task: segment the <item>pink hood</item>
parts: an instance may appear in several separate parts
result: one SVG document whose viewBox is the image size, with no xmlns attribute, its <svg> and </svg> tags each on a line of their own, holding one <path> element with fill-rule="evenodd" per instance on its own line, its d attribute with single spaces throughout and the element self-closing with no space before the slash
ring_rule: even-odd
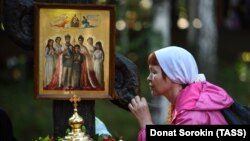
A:
<svg viewBox="0 0 250 141">
<path fill-rule="evenodd" d="M 172 116 L 172 120 L 174 120 L 178 114 L 182 112 L 183 111 L 218 111 L 225 108 L 229 107 L 233 102 L 233 99 L 229 96 L 225 90 L 217 86 L 206 81 L 201 81 L 203 82 L 199 82 L 193 83 L 189 85 L 184 89 L 181 92 L 177 97 L 175 105 L 175 109 Z"/>
</svg>

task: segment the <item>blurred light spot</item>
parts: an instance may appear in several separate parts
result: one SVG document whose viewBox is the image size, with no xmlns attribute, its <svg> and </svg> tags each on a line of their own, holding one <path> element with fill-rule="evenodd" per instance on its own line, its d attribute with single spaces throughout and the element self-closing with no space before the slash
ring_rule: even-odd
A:
<svg viewBox="0 0 250 141">
<path fill-rule="evenodd" d="M 138 55 L 136 53 L 132 52 L 127 55 L 130 60 L 134 62 L 138 60 Z"/>
<path fill-rule="evenodd" d="M 194 28 L 201 28 L 202 27 L 202 23 L 201 23 L 200 19 L 196 18 L 197 19 L 194 19 L 192 23 Z"/>
<path fill-rule="evenodd" d="M 5 31 L 3 23 L 1 21 L 1 30 L 4 31 Z"/>
<path fill-rule="evenodd" d="M 116 29 L 120 31 L 124 30 L 126 28 L 126 24 L 124 20 L 118 20 L 116 23 Z"/>
<path fill-rule="evenodd" d="M 134 30 L 139 31 L 142 29 L 142 25 L 141 22 L 136 22 L 134 28 Z"/>
<path fill-rule="evenodd" d="M 17 57 L 13 56 L 13 57 L 8 58 L 6 61 L 7 68 L 11 68 L 17 65 L 18 64 L 18 60 Z"/>
<path fill-rule="evenodd" d="M 106 0 L 98 0 L 97 3 L 106 3 Z"/>
<path fill-rule="evenodd" d="M 127 18 L 132 19 L 136 19 L 137 15 L 137 13 L 133 11 L 127 11 L 126 14 Z"/>
<path fill-rule="evenodd" d="M 246 65 L 245 65 L 241 66 L 241 67 L 239 71 L 239 80 L 243 82 L 245 82 L 247 79 L 247 69 Z"/>
<path fill-rule="evenodd" d="M 189 24 L 186 18 L 179 18 L 177 22 L 177 24 L 178 28 L 183 29 L 184 29 L 188 28 Z"/>
<path fill-rule="evenodd" d="M 242 60 L 245 62 L 250 62 L 250 52 L 243 52 L 241 55 Z"/>
<path fill-rule="evenodd" d="M 245 76 L 247 76 L 246 73 L 243 72 L 239 74 L 239 80 L 243 82 L 245 82 L 247 77 Z"/>
<path fill-rule="evenodd" d="M 13 71 L 12 76 L 14 80 L 19 80 L 21 77 L 21 73 L 19 69 L 15 68 Z"/>
<path fill-rule="evenodd" d="M 242 61 L 238 63 L 237 64 L 237 68 L 236 68 L 239 75 L 238 78 L 239 76 L 239 80 L 243 82 L 247 81 L 248 76 L 247 71 L 248 73 L 248 64 Z"/>
<path fill-rule="evenodd" d="M 140 2 L 140 6 L 145 9 L 150 9 L 151 8 L 153 4 L 152 0 L 141 0 Z"/>
</svg>

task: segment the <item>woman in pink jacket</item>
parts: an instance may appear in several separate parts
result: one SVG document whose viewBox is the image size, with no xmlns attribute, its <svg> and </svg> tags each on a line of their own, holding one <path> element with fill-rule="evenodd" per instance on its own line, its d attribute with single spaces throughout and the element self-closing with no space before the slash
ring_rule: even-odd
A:
<svg viewBox="0 0 250 141">
<path fill-rule="evenodd" d="M 171 104 L 170 116 L 169 120 L 170 124 L 177 125 L 223 125 L 227 124 L 227 122 L 220 111 L 222 109 L 230 107 L 233 103 L 233 99 L 229 96 L 225 90 L 217 86 L 206 81 L 204 74 L 199 74 L 197 65 L 195 60 L 193 56 L 186 50 L 180 47 L 172 46 L 163 48 L 151 53 L 148 58 L 149 70 L 149 74 L 147 78 L 152 95 L 157 96 L 162 96 L 166 97 Z M 140 132 L 138 134 L 138 141 L 145 141 L 146 139 L 145 129 L 146 125 L 153 124 L 147 101 L 144 97 L 137 96 L 132 99 L 130 104 L 128 106 L 131 111 L 138 121 L 141 128 Z"/>
</svg>

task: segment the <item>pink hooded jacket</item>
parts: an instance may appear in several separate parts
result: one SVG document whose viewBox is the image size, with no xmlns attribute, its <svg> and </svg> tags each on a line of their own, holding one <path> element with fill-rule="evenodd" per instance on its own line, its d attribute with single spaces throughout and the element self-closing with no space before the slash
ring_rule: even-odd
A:
<svg viewBox="0 0 250 141">
<path fill-rule="evenodd" d="M 229 96 L 225 90 L 217 86 L 206 81 L 202 81 L 200 82 L 192 83 L 182 90 L 176 99 L 175 108 L 173 109 L 172 116 L 172 124 L 177 125 L 226 125 L 227 123 L 220 111 L 222 109 L 227 108 L 233 104 L 233 99 Z M 146 141 L 146 131 L 144 127 L 138 134 L 138 141 Z"/>
</svg>

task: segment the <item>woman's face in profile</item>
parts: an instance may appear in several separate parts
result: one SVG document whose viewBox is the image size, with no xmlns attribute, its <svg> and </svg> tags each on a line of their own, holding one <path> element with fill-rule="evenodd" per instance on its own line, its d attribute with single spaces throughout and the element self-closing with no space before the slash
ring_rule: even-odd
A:
<svg viewBox="0 0 250 141">
<path fill-rule="evenodd" d="M 147 79 L 149 83 L 150 90 L 152 95 L 156 96 L 160 96 L 162 95 L 166 96 L 166 94 L 168 94 L 172 87 L 173 82 L 167 77 L 164 77 L 161 67 L 158 65 L 149 65 L 149 74 L 147 78 Z"/>
</svg>

